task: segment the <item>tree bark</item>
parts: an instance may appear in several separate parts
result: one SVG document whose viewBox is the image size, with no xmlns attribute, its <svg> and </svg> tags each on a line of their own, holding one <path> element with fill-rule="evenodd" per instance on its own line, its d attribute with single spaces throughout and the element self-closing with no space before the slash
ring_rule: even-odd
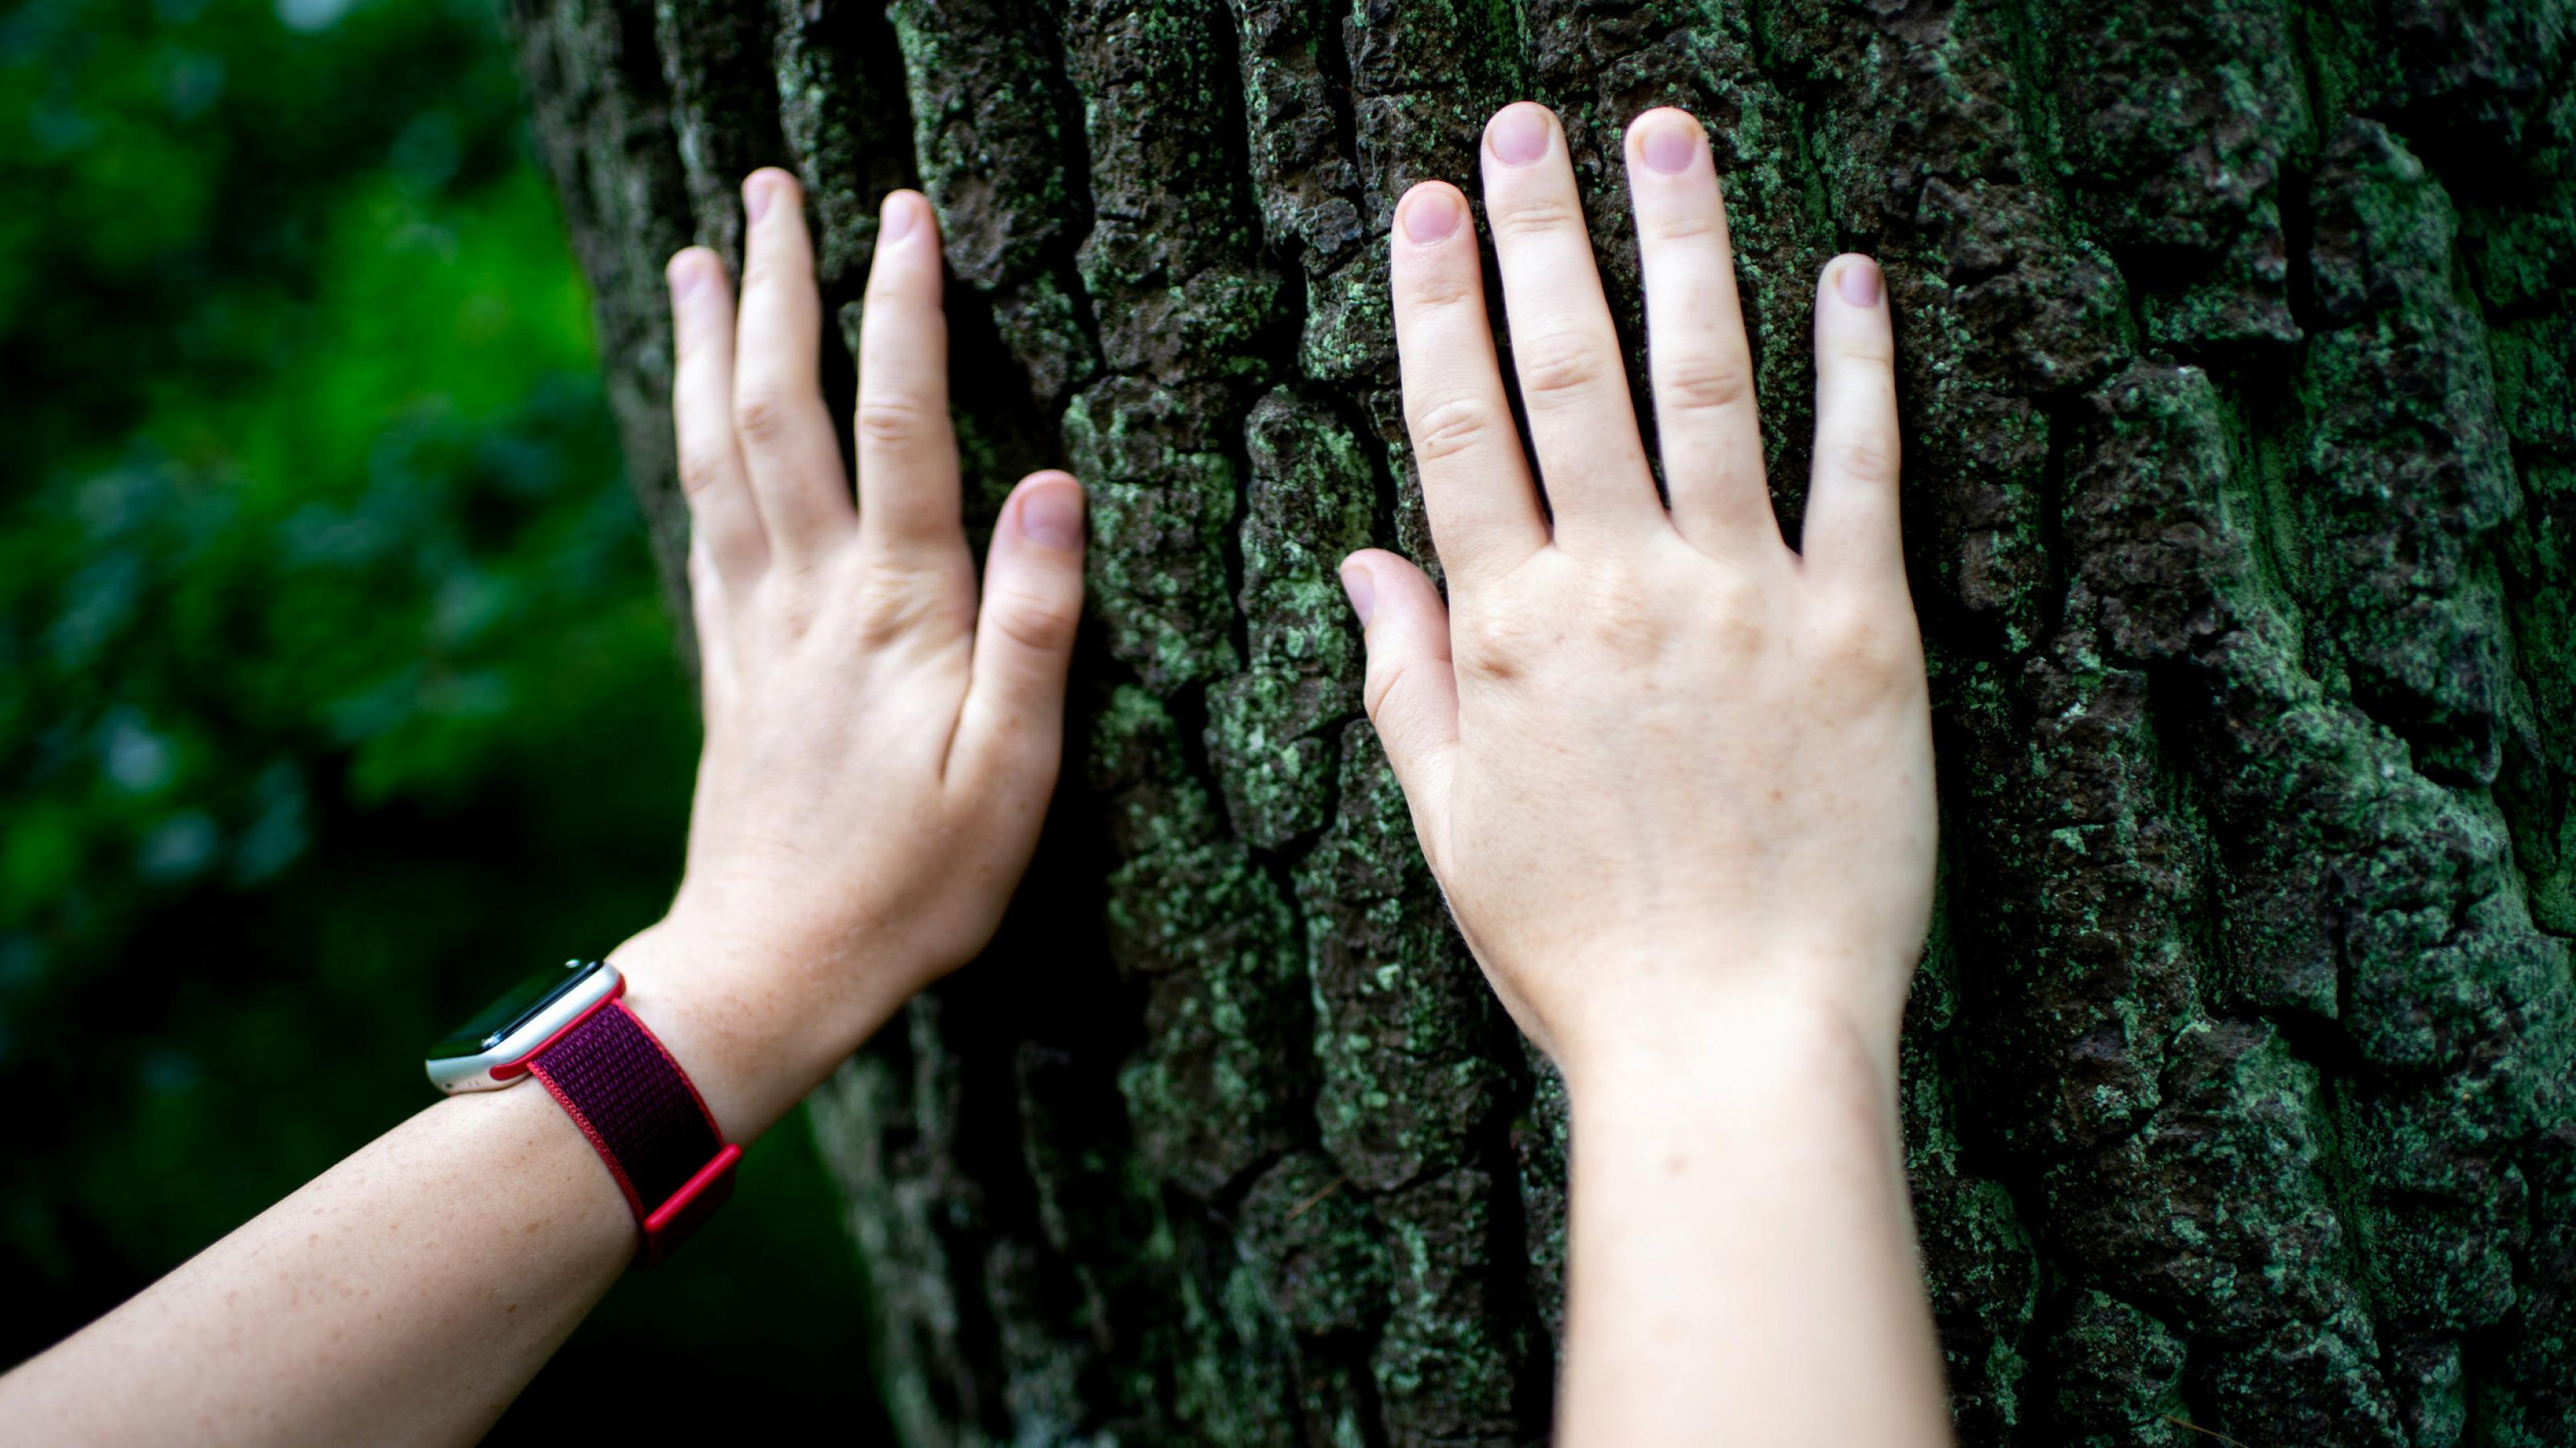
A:
<svg viewBox="0 0 2576 1448">
<path fill-rule="evenodd" d="M 1332 565 L 1363 542 L 1433 556 L 1399 417 L 1381 237 L 1408 183 L 1473 177 L 1481 121 L 1503 101 L 1534 96 L 1564 115 L 1624 335 L 1640 339 L 1618 129 L 1650 104 L 1684 105 L 1709 122 L 1729 194 L 1780 510 L 1795 537 L 1810 423 L 1807 321 L 1817 267 L 1845 247 L 1885 261 L 1900 331 L 1910 569 L 1931 655 L 1944 796 L 1942 904 L 1905 1035 L 1905 1125 L 1923 1245 L 1963 1439 L 1981 1444 L 2509 1445 L 2576 1442 L 2576 808 L 2576 327 L 2554 295 L 2576 281 L 2576 10 L 2565 0 L 1350 0 L 769 0 L 512 0 L 542 142 L 590 275 L 632 475 L 675 590 L 686 527 L 671 473 L 661 261 L 692 239 L 734 250 L 739 176 L 784 163 L 810 187 L 828 308 L 827 371 L 840 389 L 879 197 L 919 184 L 944 218 L 970 514 L 1030 466 L 1068 461 L 1094 496 L 1091 617 L 1061 795 L 1041 861 L 991 956 L 928 995 L 814 1102 L 874 1284 L 879 1388 L 907 1442 L 1523 1443 L 1544 1436 L 1561 1294 L 1566 1117 L 1560 1085 L 1518 1044 L 1455 938 L 1357 698 L 1361 658 Z"/>
</svg>

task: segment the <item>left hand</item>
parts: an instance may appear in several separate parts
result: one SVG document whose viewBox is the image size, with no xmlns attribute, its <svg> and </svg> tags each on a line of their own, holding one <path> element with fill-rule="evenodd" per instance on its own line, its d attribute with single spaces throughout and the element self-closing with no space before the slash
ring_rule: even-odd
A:
<svg viewBox="0 0 2576 1448">
<path fill-rule="evenodd" d="M 818 381 L 820 306 L 798 184 L 785 171 L 762 170 L 745 181 L 748 242 L 739 319 L 718 256 L 702 247 L 679 252 L 668 268 L 677 350 L 674 402 L 681 473 L 695 531 L 689 567 L 703 667 L 705 734 L 682 885 L 668 919 L 616 955 L 638 994 L 687 978 L 699 999 L 675 1008 L 724 1012 L 725 1036 L 769 1056 L 783 1049 L 817 1075 L 918 988 L 966 961 L 989 939 L 1032 851 L 1059 766 L 1065 683 L 1082 597 L 1083 492 L 1070 475 L 1046 470 L 1021 481 L 996 525 L 978 611 L 974 569 L 961 525 L 959 460 L 948 412 L 940 243 L 929 203 L 912 191 L 888 196 L 866 293 L 859 362 L 856 504 Z"/>
<path fill-rule="evenodd" d="M 1704 130 L 1685 112 L 1661 108 L 1638 118 L 1626 141 L 1667 507 L 1649 468 L 1560 123 L 1526 101 L 1499 111 L 1485 133 L 1483 179 L 1531 446 L 1522 445 L 1497 365 L 1474 229 L 1464 196 L 1442 181 L 1416 185 L 1398 208 L 1391 246 L 1392 293 L 1407 421 L 1449 598 L 1403 557 L 1371 549 L 1346 560 L 1343 577 L 1367 630 L 1366 703 L 1456 920 L 1506 1008 L 1575 1084 L 1612 1062 L 1657 1073 L 1665 1056 L 1702 1057 L 1720 1022 L 1776 1013 L 1845 1024 L 1892 1091 L 1898 1026 L 1930 912 L 1937 831 L 1927 680 L 1903 565 L 1891 308 L 1876 263 L 1855 254 L 1826 267 L 1815 301 L 1816 435 L 1801 552 L 1789 548 L 1774 516 L 1720 186 Z"/>
<path fill-rule="evenodd" d="M 857 507 L 818 387 L 820 309 L 796 183 L 780 171 L 750 177 L 748 264 L 739 323 L 719 259 L 695 247 L 672 259 L 678 439 L 695 531 L 691 570 L 704 671 L 706 735 L 682 889 L 669 917 L 613 952 L 637 1012 L 685 1069 L 728 1139 L 747 1143 L 788 1110 L 915 989 L 981 947 L 1030 854 L 1058 766 L 1063 690 L 1081 596 L 1082 491 L 1063 473 L 1027 477 L 1003 507 L 986 570 L 980 619 L 960 520 L 958 465 L 946 400 L 940 252 L 928 203 L 908 191 L 887 198 L 862 331 Z M 81 1443 L 475 1442 L 633 1259 L 636 1229 L 618 1182 L 546 1092 L 524 1086 L 443 1098 L 70 1340 L 0 1378 L 0 1417 L 11 1440 Z"/>
</svg>

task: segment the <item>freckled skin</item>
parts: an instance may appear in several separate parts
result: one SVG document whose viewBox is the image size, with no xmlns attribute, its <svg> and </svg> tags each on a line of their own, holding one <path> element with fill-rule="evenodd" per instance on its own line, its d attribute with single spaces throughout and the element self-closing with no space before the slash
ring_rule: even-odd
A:
<svg viewBox="0 0 2576 1448">
<path fill-rule="evenodd" d="M 1802 551 L 1790 551 L 1774 521 L 1719 188 L 1701 127 L 1680 111 L 1651 111 L 1629 129 L 1628 154 L 1667 507 L 1649 474 L 1557 118 L 1526 102 L 1500 111 L 1486 129 L 1482 185 L 1529 435 L 1525 451 L 1497 369 L 1474 230 L 1461 195 L 1443 182 L 1417 186 L 1398 209 L 1389 246 L 1406 411 L 1447 591 L 1393 553 L 1354 553 L 1342 576 L 1367 630 L 1369 714 L 1403 787 L 1423 852 L 1502 1007 L 1564 1073 L 1574 1120 L 1570 1286 L 1556 1432 L 1566 1444 L 1696 1444 L 1720 1421 L 1748 1442 L 1939 1444 L 1950 1429 L 1901 1166 L 1896 1090 L 1899 1019 L 1930 917 L 1935 831 L 1928 689 L 1899 547 L 1893 346 L 1885 281 L 1866 257 L 1837 259 L 1816 294 L 1817 432 Z"/>
<path fill-rule="evenodd" d="M 798 185 L 782 171 L 760 171 L 744 183 L 748 260 L 738 309 L 720 261 L 698 248 L 671 261 L 677 450 L 694 519 L 693 587 L 706 726 L 682 884 L 668 915 L 613 952 L 632 1007 L 682 1066 L 729 1140 L 748 1142 L 770 1127 L 923 985 L 964 963 L 988 938 L 1029 855 L 1058 767 L 1066 674 L 1082 589 L 1083 498 L 1060 471 L 1031 475 L 1004 505 L 979 587 L 961 523 L 957 452 L 947 417 L 940 250 L 928 204 L 909 192 L 888 197 L 869 285 L 856 420 L 856 497 L 815 372 L 821 313 Z M 516 1088 L 455 1096 L 426 1109 L 74 1337 L 0 1378 L 0 1420 L 44 1443 L 452 1443 L 477 1438 L 628 1266 L 637 1226 L 604 1162 L 545 1091 Z"/>
</svg>

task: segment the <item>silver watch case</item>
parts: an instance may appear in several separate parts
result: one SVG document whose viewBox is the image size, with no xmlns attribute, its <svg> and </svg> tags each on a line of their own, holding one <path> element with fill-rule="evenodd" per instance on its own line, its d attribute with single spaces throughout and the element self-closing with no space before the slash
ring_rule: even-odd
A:
<svg viewBox="0 0 2576 1448">
<path fill-rule="evenodd" d="M 561 1031 L 622 993 L 625 981 L 614 966 L 602 961 L 586 974 L 502 1033 L 476 1042 L 483 1048 L 467 1053 L 433 1055 L 424 1063 L 430 1081 L 445 1093 L 493 1090 L 517 1084 L 528 1075 L 522 1064 Z"/>
</svg>

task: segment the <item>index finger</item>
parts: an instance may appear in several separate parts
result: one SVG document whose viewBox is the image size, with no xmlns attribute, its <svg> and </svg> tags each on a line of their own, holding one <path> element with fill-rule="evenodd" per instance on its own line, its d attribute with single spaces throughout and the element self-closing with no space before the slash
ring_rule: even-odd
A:
<svg viewBox="0 0 2576 1448">
<path fill-rule="evenodd" d="M 1462 579 L 1507 569 L 1548 544 L 1549 535 L 1500 378 L 1487 314 L 1473 226 L 1462 193 L 1443 181 L 1416 185 L 1398 206 L 1391 241 L 1392 293 L 1405 415 L 1434 541 L 1446 573 Z"/>
</svg>

